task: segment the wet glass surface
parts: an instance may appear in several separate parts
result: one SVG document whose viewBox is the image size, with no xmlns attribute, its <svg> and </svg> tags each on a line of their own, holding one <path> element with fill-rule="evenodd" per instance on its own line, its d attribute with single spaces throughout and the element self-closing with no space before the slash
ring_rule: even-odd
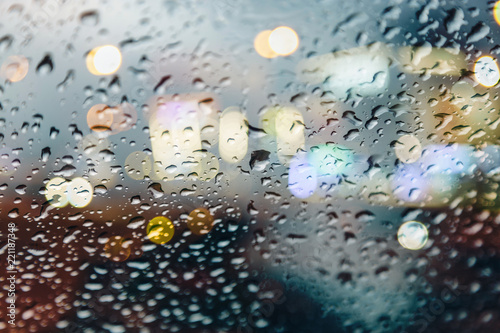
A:
<svg viewBox="0 0 500 333">
<path fill-rule="evenodd" d="M 495 1 L 439 0 L 342 1 L 334 0 L 294 1 L 58 0 L 0 1 L 0 328 L 3 332 L 358 332 L 500 332 L 500 214 L 499 68 L 500 8 Z"/>
</svg>

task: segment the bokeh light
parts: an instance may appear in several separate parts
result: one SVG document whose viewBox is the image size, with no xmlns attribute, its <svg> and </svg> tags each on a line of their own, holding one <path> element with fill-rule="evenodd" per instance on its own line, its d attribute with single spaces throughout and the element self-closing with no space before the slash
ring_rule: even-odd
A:
<svg viewBox="0 0 500 333">
<path fill-rule="evenodd" d="M 92 50 L 88 53 L 86 60 L 87 67 L 90 72 L 95 75 L 107 75 L 115 73 L 121 65 L 122 60 L 122 56 L 120 51 L 117 47 L 110 45 L 103 46 L 97 47 Z"/>
<path fill-rule="evenodd" d="M 14 82 L 18 82 L 24 79 L 28 73 L 29 67 L 29 63 L 27 58 L 21 55 L 14 55 L 8 57 L 3 63 L 0 69 L 0 75 L 7 80 Z"/>
<path fill-rule="evenodd" d="M 407 134 L 409 135 L 404 135 L 399 138 L 396 142 L 394 147 L 395 153 L 397 157 L 401 162 L 406 163 L 412 163 L 418 160 L 422 153 L 422 147 L 420 142 L 418 138 L 413 135 Z"/>
<path fill-rule="evenodd" d="M 277 115 L 281 108 L 277 107 L 266 108 L 262 115 L 260 121 L 261 125 L 263 129 L 267 135 L 276 136 L 276 119 Z"/>
<path fill-rule="evenodd" d="M 99 104 L 92 106 L 89 110 L 87 114 L 87 123 L 90 129 L 96 132 L 101 132 L 110 131 L 112 126 L 114 117 L 112 109 L 108 105 L 104 104 Z"/>
<path fill-rule="evenodd" d="M 197 174 L 199 179 L 203 181 L 208 181 L 214 178 L 219 172 L 220 165 L 217 157 L 213 154 L 209 152 L 203 151 L 199 151 L 201 152 L 196 152 L 197 158 L 199 164 L 199 168 L 197 168 Z"/>
<path fill-rule="evenodd" d="M 298 47 L 299 43 L 299 38 L 296 32 L 292 28 L 284 26 L 280 26 L 282 27 L 278 27 L 271 32 L 268 39 L 269 41 L 269 45 L 272 51 L 279 55 L 284 56 L 290 55 L 295 52 Z"/>
<path fill-rule="evenodd" d="M 235 107 L 228 107 L 222 114 L 220 118 L 219 147 L 219 152 L 222 159 L 230 163 L 236 163 L 242 160 L 246 155 L 248 147 L 248 126 L 246 118 L 239 108 Z"/>
<path fill-rule="evenodd" d="M 131 241 L 127 241 L 127 240 L 120 236 L 114 236 L 109 238 L 109 239 L 104 247 L 104 256 L 109 259 L 116 262 L 122 262 L 128 259 L 130 255 L 131 251 Z"/>
<path fill-rule="evenodd" d="M 494 6 L 493 9 L 493 15 L 495 20 L 498 25 L 500 25 L 500 1 L 497 1 Z"/>
<path fill-rule="evenodd" d="M 201 155 L 196 153 L 202 149 L 201 141 L 200 116 L 198 101 L 195 99 L 178 100 L 166 95 L 166 97 L 157 97 L 155 108 L 150 120 L 151 141 L 154 157 L 152 179 L 161 179 L 165 181 L 177 179 L 196 174 Z"/>
<path fill-rule="evenodd" d="M 111 135 L 116 133 L 126 131 L 130 129 L 136 124 L 138 117 L 137 112 L 134 106 L 128 102 L 124 102 L 113 108 L 111 108 L 113 112 L 113 122 L 111 127 L 112 131 Z"/>
<path fill-rule="evenodd" d="M 60 177 L 55 177 L 50 180 L 46 185 L 46 191 L 45 196 L 51 206 L 61 208 L 66 206 L 69 202 L 68 195 L 68 182 L 64 178 Z"/>
<path fill-rule="evenodd" d="M 303 117 L 299 110 L 291 107 L 283 107 L 277 112 L 275 120 L 275 126 L 277 138 L 277 147 L 278 157 L 283 164 L 288 164 L 291 158 L 296 154 L 298 150 L 303 150 L 305 146 L 305 126 Z"/>
<path fill-rule="evenodd" d="M 463 72 L 467 67 L 467 62 L 465 53 L 454 48 L 447 48 L 433 47 L 427 42 L 424 46 L 404 46 L 399 48 L 396 57 L 401 68 L 404 72 L 416 74 L 438 75 L 441 76 L 447 75 L 452 76 L 461 76 Z"/>
<path fill-rule="evenodd" d="M 128 155 L 125 161 L 125 171 L 128 176 L 133 179 L 138 180 L 142 180 L 151 173 L 152 167 L 151 157 L 144 152 L 140 151 L 135 151 Z"/>
<path fill-rule="evenodd" d="M 68 199 L 71 205 L 77 208 L 81 208 L 86 206 L 92 201 L 93 193 L 93 188 L 89 181 L 80 177 L 76 177 L 68 185 Z"/>
<path fill-rule="evenodd" d="M 479 155 L 477 161 L 478 166 L 480 170 L 490 177 L 496 176 L 496 175 L 500 174 L 500 146 L 491 144 L 484 146 L 479 152 Z"/>
<path fill-rule="evenodd" d="M 428 231 L 426 227 L 420 222 L 416 221 L 409 221 L 402 224 L 399 229 L 397 235 L 398 241 L 400 245 L 407 249 L 412 250 L 418 250 L 423 248 L 426 244 L 428 240 Z"/>
<path fill-rule="evenodd" d="M 425 148 L 419 161 L 422 165 L 422 169 L 427 173 L 458 174 L 459 175 L 472 174 L 474 170 L 477 166 L 472 157 L 474 148 L 468 145 L 458 144 L 443 145 L 441 144 L 433 144 L 425 147 Z"/>
<path fill-rule="evenodd" d="M 119 166 L 113 165 L 111 161 L 104 160 L 101 155 L 100 158 L 93 160 L 88 166 L 87 178 L 90 183 L 94 186 L 98 186 L 99 191 L 103 191 L 117 183 L 119 176 L 118 170 Z"/>
<path fill-rule="evenodd" d="M 153 242 L 157 244 L 164 244 L 170 241 L 174 234 L 174 226 L 171 220 L 163 216 L 157 216 L 150 221 L 147 226 L 146 232 L 149 239 Z"/>
<path fill-rule="evenodd" d="M 477 167 L 477 165 L 473 159 L 473 148 L 468 146 L 455 144 L 451 145 L 443 145 L 433 144 L 425 147 L 420 158 L 412 164 L 402 164 L 397 167 L 392 178 L 392 187 L 394 191 L 394 195 L 401 200 L 414 203 L 437 207 L 445 205 L 455 198 L 459 189 L 465 185 L 460 182 L 462 177 L 472 174 Z"/>
<path fill-rule="evenodd" d="M 261 56 L 265 58 L 273 58 L 278 56 L 278 54 L 272 50 L 270 45 L 269 42 L 269 37 L 272 31 L 270 30 L 265 30 L 263 31 L 262 31 L 255 37 L 254 42 L 254 47 L 257 53 Z"/>
<path fill-rule="evenodd" d="M 214 221 L 213 217 L 207 209 L 203 208 L 197 208 L 190 213 L 187 219 L 188 226 L 192 233 L 198 235 L 204 235 L 210 232 L 213 226 Z"/>
<path fill-rule="evenodd" d="M 473 86 L 469 83 L 465 81 L 459 81 L 452 85 L 451 91 L 453 98 L 450 102 L 454 105 L 458 106 L 461 111 L 464 107 L 468 105 L 472 105 L 474 102 L 473 96 L 477 94 Z"/>
<path fill-rule="evenodd" d="M 477 60 L 474 66 L 474 71 L 475 77 L 478 82 L 485 87 L 492 87 L 496 85 L 500 80 L 500 70 L 496 61 L 493 57 L 489 56 L 483 56 Z"/>
<path fill-rule="evenodd" d="M 389 67 L 392 61 L 392 54 L 384 43 L 373 43 L 375 44 L 314 56 L 301 60 L 296 69 L 297 74 L 303 82 L 314 85 L 318 84 L 322 84 L 324 90 L 332 93 L 335 98 L 339 99 L 343 99 L 350 95 L 371 96 L 375 96 L 385 91 L 389 85 Z"/>
<path fill-rule="evenodd" d="M 131 129 L 137 123 L 137 112 L 134 106 L 129 103 L 125 102 L 113 107 L 103 104 L 98 104 L 91 107 L 87 113 L 87 123 L 90 129 L 91 129 L 95 132 L 101 133 L 105 135 L 111 135 Z"/>
<path fill-rule="evenodd" d="M 78 148 L 84 152 L 86 156 L 94 158 L 98 158 L 98 153 L 103 150 L 108 149 L 110 144 L 108 139 L 105 137 L 100 137 L 99 134 L 93 133 L 88 134 L 81 139 L 78 144 Z"/>
<path fill-rule="evenodd" d="M 315 192 L 317 185 L 317 173 L 315 167 L 308 163 L 307 157 L 305 153 L 299 153 L 291 160 L 289 170 L 288 183 L 290 192 L 296 197 L 302 199 L 308 198 Z"/>
<path fill-rule="evenodd" d="M 308 157 L 310 163 L 316 170 L 318 174 L 318 177 L 331 177 L 340 179 L 340 176 L 345 173 L 352 165 L 354 161 L 354 156 L 351 150 L 339 145 L 328 143 L 330 144 L 324 144 L 311 147 Z"/>
<path fill-rule="evenodd" d="M 427 193 L 430 193 L 431 186 L 430 179 L 424 175 L 424 173 L 419 164 L 402 164 L 396 169 L 395 174 L 392 180 L 392 186 L 396 197 L 406 202 L 422 202 L 426 197 Z"/>
</svg>

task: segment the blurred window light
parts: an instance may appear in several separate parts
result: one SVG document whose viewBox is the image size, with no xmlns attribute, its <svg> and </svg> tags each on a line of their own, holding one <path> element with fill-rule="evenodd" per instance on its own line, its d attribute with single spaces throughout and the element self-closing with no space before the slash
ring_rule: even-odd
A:
<svg viewBox="0 0 500 333">
<path fill-rule="evenodd" d="M 296 32 L 292 28 L 284 26 L 282 26 L 273 30 L 269 35 L 269 44 L 272 51 L 281 56 L 286 56 L 290 55 L 296 51 L 298 47 L 299 43 L 299 38 Z"/>
<path fill-rule="evenodd" d="M 24 79 L 28 73 L 29 67 L 29 62 L 27 58 L 21 55 L 14 55 L 8 57 L 2 64 L 0 68 L 0 76 L 7 80 L 11 82 L 18 82 Z"/>
<path fill-rule="evenodd" d="M 420 142 L 418 138 L 411 134 L 407 134 L 400 137 L 395 143 L 394 149 L 397 157 L 400 160 L 404 163 L 412 163 L 418 160 L 422 153 L 422 147 Z"/>
<path fill-rule="evenodd" d="M 109 75 L 114 73 L 120 68 L 122 61 L 122 56 L 120 50 L 116 47 L 112 45 L 106 45 L 97 47 L 91 50 L 87 56 L 86 61 L 87 67 L 90 73 L 97 75 Z"/>
<path fill-rule="evenodd" d="M 414 74 L 441 75 L 461 76 L 467 68 L 466 56 L 462 51 L 452 48 L 440 48 L 432 47 L 428 42 L 424 46 L 414 47 L 407 46 L 399 48 L 396 57 L 403 71 Z"/>
<path fill-rule="evenodd" d="M 173 180 L 179 177 L 186 177 L 189 175 L 197 176 L 200 172 L 200 162 L 201 156 L 200 152 L 202 148 L 200 123 L 204 116 L 200 108 L 198 99 L 188 96 L 158 96 L 153 103 L 153 107 L 152 114 L 150 118 L 150 135 L 154 158 L 152 179 Z"/>
<path fill-rule="evenodd" d="M 270 30 L 265 30 L 263 31 L 262 31 L 258 34 L 257 35 L 254 40 L 254 47 L 257 53 L 261 56 L 265 58 L 274 58 L 280 55 L 274 51 L 271 47 L 269 43 L 269 37 L 272 31 Z"/>
<path fill-rule="evenodd" d="M 308 162 L 306 153 L 299 152 L 292 159 L 290 163 L 288 180 L 289 190 L 294 196 L 298 198 L 303 199 L 310 197 L 315 192 L 317 185 L 317 172 L 313 165 Z"/>
<path fill-rule="evenodd" d="M 87 206 L 92 201 L 93 195 L 93 188 L 89 181 L 81 177 L 77 177 L 72 180 L 68 185 L 68 200 L 73 207 L 80 208 Z"/>
<path fill-rule="evenodd" d="M 248 149 L 248 126 L 246 117 L 238 107 L 229 107 L 224 111 L 220 117 L 219 151 L 221 158 L 225 161 L 231 163 L 239 163 L 245 156 Z"/>
<path fill-rule="evenodd" d="M 426 227 L 420 222 L 416 221 L 409 221 L 402 224 L 398 230 L 397 236 L 399 244 L 407 249 L 412 250 L 419 250 L 423 248 L 426 244 L 428 240 L 428 231 Z"/>
<path fill-rule="evenodd" d="M 500 70 L 496 61 L 493 57 L 489 56 L 483 56 L 476 61 L 474 67 L 474 74 L 477 81 L 478 82 L 485 87 L 492 87 L 496 85 L 500 80 Z"/>
<path fill-rule="evenodd" d="M 498 25 L 500 25 L 500 1 L 497 1 L 494 6 L 493 9 L 493 15 L 495 20 Z"/>
<path fill-rule="evenodd" d="M 389 82 L 389 67 L 391 60 L 389 49 L 382 43 L 374 43 L 374 44 L 313 57 L 302 60 L 297 67 L 297 73 L 301 80 L 310 84 L 322 84 L 324 90 L 330 91 L 337 99 L 344 99 L 350 94 L 364 96 L 374 96 L 384 92 L 388 86 Z"/>
<path fill-rule="evenodd" d="M 53 178 L 45 185 L 46 189 L 45 197 L 51 206 L 59 208 L 65 207 L 69 203 L 68 194 L 68 182 L 64 178 L 60 177 Z"/>
</svg>

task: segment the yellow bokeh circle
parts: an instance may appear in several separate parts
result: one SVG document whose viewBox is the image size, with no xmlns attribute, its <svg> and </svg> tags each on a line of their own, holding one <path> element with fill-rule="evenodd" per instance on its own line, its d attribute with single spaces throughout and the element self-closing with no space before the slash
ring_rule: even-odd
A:
<svg viewBox="0 0 500 333">
<path fill-rule="evenodd" d="M 154 218 L 148 223 L 146 231 L 149 239 L 153 242 L 157 244 L 164 244 L 169 242 L 173 238 L 175 228 L 171 220 L 163 216 L 159 216 Z"/>
</svg>

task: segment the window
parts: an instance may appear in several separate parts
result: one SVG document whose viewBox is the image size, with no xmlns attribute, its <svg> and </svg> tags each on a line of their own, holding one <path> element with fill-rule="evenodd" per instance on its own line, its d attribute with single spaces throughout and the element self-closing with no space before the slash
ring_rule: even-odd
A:
<svg viewBox="0 0 500 333">
<path fill-rule="evenodd" d="M 496 332 L 500 330 L 499 278 L 500 224 L 499 68 L 500 8 L 495 2 L 421 0 L 358 1 L 128 0 L 5 0 L 0 2 L 0 285 L 0 330 L 8 332 L 184 332 Z"/>
</svg>

